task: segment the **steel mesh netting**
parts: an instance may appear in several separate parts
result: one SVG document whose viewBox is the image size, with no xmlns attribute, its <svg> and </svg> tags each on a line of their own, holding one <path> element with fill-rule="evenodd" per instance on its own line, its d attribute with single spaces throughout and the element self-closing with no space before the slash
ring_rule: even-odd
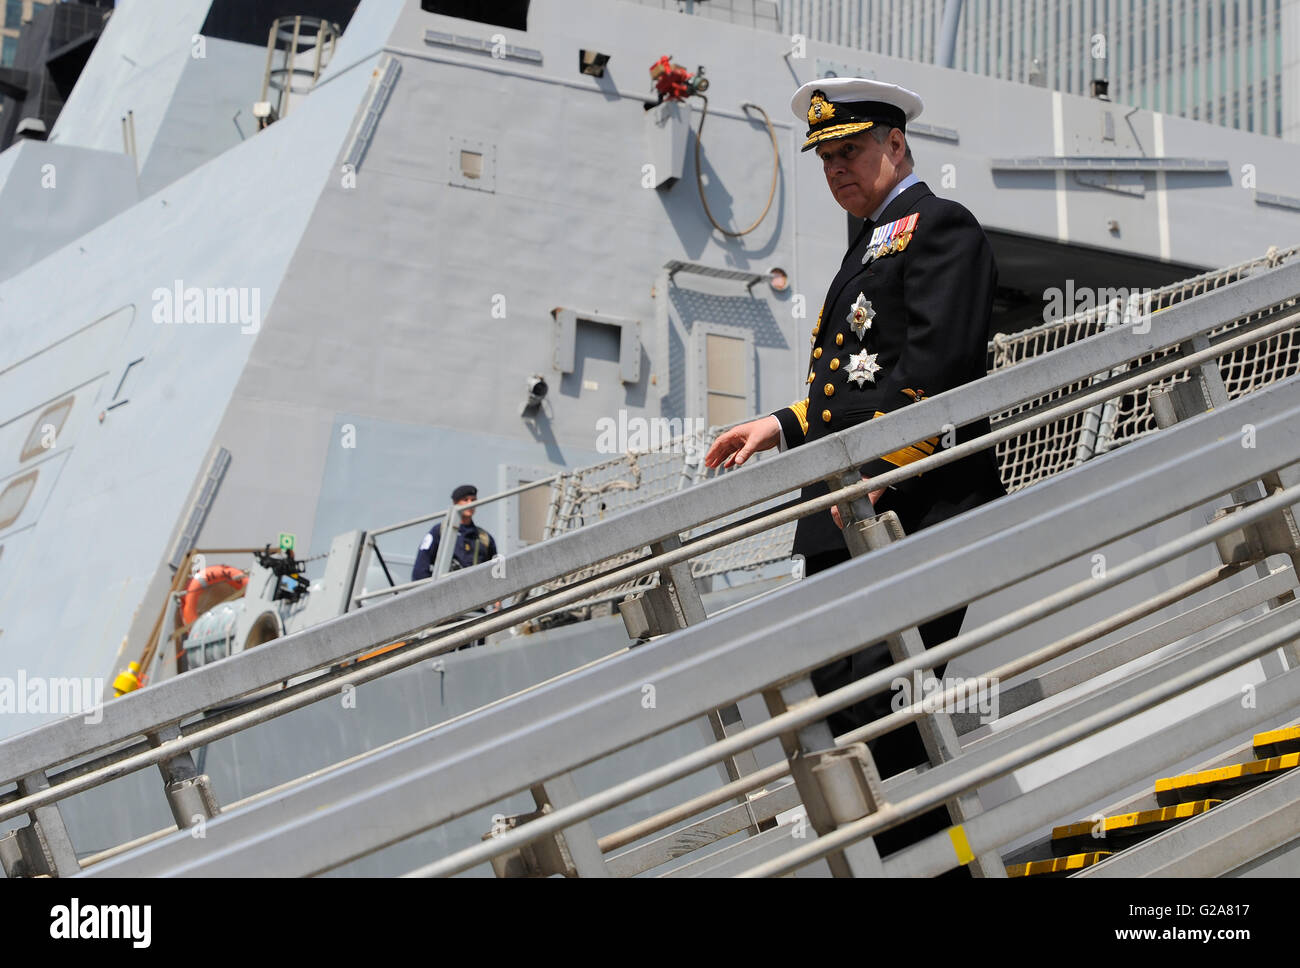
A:
<svg viewBox="0 0 1300 968">
<path fill-rule="evenodd" d="M 615 513 L 684 490 L 717 474 L 704 467 L 701 457 L 721 428 L 712 428 L 701 433 L 684 434 L 667 441 L 660 450 L 627 452 L 602 463 L 563 474 L 552 488 L 552 513 L 546 532 L 547 538 L 602 520 Z M 754 569 L 789 557 L 794 530 L 793 523 L 750 537 L 691 559 L 692 574 L 697 577 Z M 645 547 L 586 566 L 545 587 L 551 590 L 621 567 L 648 555 L 650 549 Z M 612 596 L 657 584 L 657 573 L 628 582 L 600 596 Z M 712 523 L 709 531 L 753 513 L 752 509 L 744 509 Z"/>
<path fill-rule="evenodd" d="M 1087 458 L 1157 429 L 1149 403 L 1149 390 L 1189 379 L 1184 371 L 1112 400 L 1000 443 L 996 449 L 1005 486 L 1011 492 L 1047 478 Z M 1282 250 L 1274 248 L 1260 258 L 1193 277 L 1153 291 L 1148 306 L 1107 304 L 1011 336 L 997 335 L 989 346 L 995 372 L 1105 330 L 1109 326 L 1131 324 L 1135 311 L 1149 312 L 1152 319 L 1173 305 L 1240 280 L 1260 270 L 1275 267 L 1300 252 L 1300 246 Z M 1218 361 L 1230 399 L 1297 373 L 1300 348 L 1294 332 L 1288 331 L 1240 349 Z M 1102 374 L 1060 388 L 1045 396 L 1017 406 L 993 418 L 993 425 L 1077 391 L 1108 375 Z M 1210 339 L 1253 321 L 1278 308 L 1228 321 L 1209 332 Z M 1177 351 L 1170 347 L 1115 369 L 1111 375 L 1117 375 Z"/>
</svg>

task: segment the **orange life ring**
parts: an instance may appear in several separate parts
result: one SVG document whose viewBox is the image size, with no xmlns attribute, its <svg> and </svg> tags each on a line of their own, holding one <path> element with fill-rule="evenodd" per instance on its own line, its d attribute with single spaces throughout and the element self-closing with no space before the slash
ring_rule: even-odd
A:
<svg viewBox="0 0 1300 968">
<path fill-rule="evenodd" d="M 241 590 L 247 585 L 248 575 L 242 571 L 228 565 L 216 565 L 205 568 L 202 572 L 191 579 L 181 603 L 181 622 L 186 625 L 192 624 L 200 615 L 214 604 L 216 599 L 228 597 L 228 588 L 232 587 Z"/>
</svg>

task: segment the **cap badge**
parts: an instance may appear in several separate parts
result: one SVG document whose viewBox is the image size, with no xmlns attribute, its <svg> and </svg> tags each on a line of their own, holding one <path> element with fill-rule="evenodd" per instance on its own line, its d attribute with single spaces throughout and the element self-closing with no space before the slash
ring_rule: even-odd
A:
<svg viewBox="0 0 1300 968">
<path fill-rule="evenodd" d="M 825 99 L 824 93 L 820 91 L 815 91 L 806 117 L 810 126 L 825 120 L 833 119 L 835 115 L 835 108 L 833 104 Z"/>
</svg>

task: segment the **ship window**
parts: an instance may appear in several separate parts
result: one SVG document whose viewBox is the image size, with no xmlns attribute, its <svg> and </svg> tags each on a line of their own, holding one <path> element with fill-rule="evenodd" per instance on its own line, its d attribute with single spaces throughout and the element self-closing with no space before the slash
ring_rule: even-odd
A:
<svg viewBox="0 0 1300 968">
<path fill-rule="evenodd" d="M 61 432 L 74 401 L 73 396 L 68 396 L 47 408 L 36 420 L 21 451 L 20 462 L 25 461 L 57 446 L 57 435 Z"/>
<path fill-rule="evenodd" d="M 422 0 L 421 7 L 424 11 L 518 30 L 526 30 L 529 0 L 498 0 L 488 5 L 479 0 Z"/>
<path fill-rule="evenodd" d="M 33 490 L 39 471 L 33 470 L 11 481 L 0 494 L 0 530 L 6 528 L 15 522 L 22 513 Z"/>
<path fill-rule="evenodd" d="M 461 150 L 460 155 L 461 172 L 466 178 L 478 179 L 482 177 L 483 169 L 483 153 Z"/>
</svg>

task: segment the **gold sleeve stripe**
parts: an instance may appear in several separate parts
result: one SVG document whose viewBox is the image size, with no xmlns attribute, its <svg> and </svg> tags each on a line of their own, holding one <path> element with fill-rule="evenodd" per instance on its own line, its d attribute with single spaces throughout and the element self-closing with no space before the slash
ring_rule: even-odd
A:
<svg viewBox="0 0 1300 968">
<path fill-rule="evenodd" d="M 929 455 L 913 446 L 909 446 L 889 454 L 883 455 L 881 459 L 900 467 L 905 466 L 911 463 L 929 456 Z"/>
<path fill-rule="evenodd" d="M 790 408 L 798 420 L 802 430 L 806 435 L 808 429 L 807 413 L 808 403 L 807 398 L 791 404 Z"/>
<path fill-rule="evenodd" d="M 890 454 L 883 455 L 881 459 L 901 467 L 928 456 L 932 455 L 939 442 L 939 437 L 935 436 L 901 449 Z M 873 419 L 885 416 L 884 412 L 876 411 Z"/>
</svg>

